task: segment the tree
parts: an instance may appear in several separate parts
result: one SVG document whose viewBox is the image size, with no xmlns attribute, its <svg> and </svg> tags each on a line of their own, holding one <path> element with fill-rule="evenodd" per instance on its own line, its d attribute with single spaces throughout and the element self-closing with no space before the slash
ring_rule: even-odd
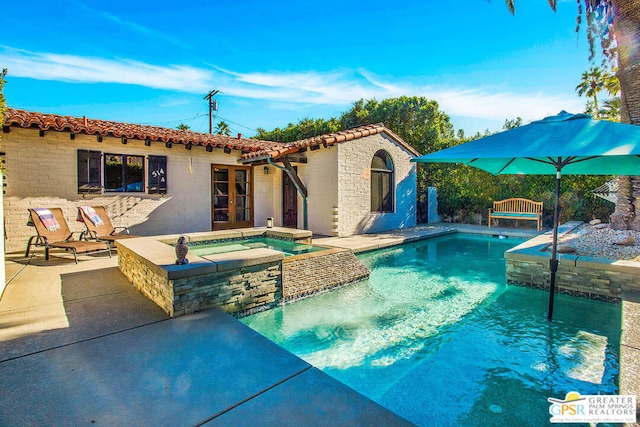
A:
<svg viewBox="0 0 640 427">
<path fill-rule="evenodd" d="M 185 131 L 190 130 L 190 126 L 182 123 L 177 126 L 178 131 L 179 130 L 181 130 Z"/>
<path fill-rule="evenodd" d="M 338 119 L 332 118 L 328 120 L 322 119 L 316 119 L 304 118 L 296 124 L 289 123 L 286 128 L 276 128 L 271 131 L 267 131 L 262 128 L 258 128 L 255 138 L 257 139 L 281 142 L 290 142 L 304 139 L 324 134 L 336 132 L 344 129 Z"/>
<path fill-rule="evenodd" d="M 593 112 L 594 118 L 599 119 L 599 109 L 597 95 L 604 89 L 605 83 L 605 75 L 599 67 L 593 67 L 589 71 L 582 72 L 581 82 L 575 88 L 579 96 L 585 95 L 588 97 L 592 98 Z"/>
<path fill-rule="evenodd" d="M 590 46 L 590 60 L 595 57 L 595 41 L 599 38 L 602 54 L 613 63 L 618 62 L 616 75 L 620 84 L 620 110 L 621 122 L 640 125 L 640 65 L 640 50 L 637 45 L 640 38 L 640 0 L 584 0 L 584 9 L 581 1 L 577 0 L 578 7 L 577 32 L 580 27 L 583 11 L 587 21 L 587 35 Z M 640 215 L 636 216 L 636 211 L 640 212 L 640 177 L 619 177 L 618 182 L 618 200 L 616 204 L 616 210 L 611 216 L 612 227 L 618 229 L 630 229 L 640 230 Z M 512 14 L 515 12 L 515 0 L 505 0 Z M 549 4 L 555 10 L 557 0 L 549 0 Z"/>
<path fill-rule="evenodd" d="M 611 63 L 617 62 L 617 68 L 616 75 L 620 83 L 622 122 L 640 125 L 640 67 L 636 66 L 640 63 L 640 51 L 637 44 L 640 39 L 640 0 L 577 0 L 578 11 L 576 32 L 581 26 L 583 12 L 587 22 L 587 36 L 590 47 L 590 61 L 595 57 L 596 38 L 600 40 L 601 52 Z M 505 0 L 510 12 L 515 14 L 515 0 Z M 547 0 L 551 7 L 555 11 L 557 0 Z"/>
<path fill-rule="evenodd" d="M 217 134 L 221 135 L 230 136 L 231 132 L 230 128 L 226 122 L 222 121 L 220 121 L 216 126 L 215 130 Z"/>
<path fill-rule="evenodd" d="M 506 119 L 504 124 L 503 127 L 504 130 L 508 130 L 516 128 L 522 126 L 523 122 L 522 118 L 520 117 L 515 118 L 517 119 L 511 119 L 513 120 Z"/>
<path fill-rule="evenodd" d="M 368 124 L 383 122 L 387 128 L 398 134 L 403 140 L 420 152 L 424 154 L 446 148 L 452 144 L 455 138 L 453 126 L 448 115 L 440 111 L 438 102 L 422 97 L 411 97 L 403 96 L 396 98 L 391 98 L 380 101 L 374 99 L 366 100 L 362 99 L 354 103 L 352 109 L 341 116 L 340 121 L 345 129 Z"/>
<path fill-rule="evenodd" d="M 601 118 L 606 120 L 618 122 L 620 121 L 620 107 L 621 103 L 619 97 L 614 97 L 606 101 L 605 101 L 599 113 Z"/>
</svg>

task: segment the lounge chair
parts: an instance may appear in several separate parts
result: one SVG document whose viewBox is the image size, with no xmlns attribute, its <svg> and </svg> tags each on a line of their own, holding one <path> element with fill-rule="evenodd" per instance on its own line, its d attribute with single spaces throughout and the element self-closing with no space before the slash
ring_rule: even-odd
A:
<svg viewBox="0 0 640 427">
<path fill-rule="evenodd" d="M 29 239 L 24 257 L 29 257 L 30 246 L 40 246 L 45 248 L 45 259 L 49 261 L 49 250 L 52 248 L 59 248 L 73 251 L 75 264 L 77 264 L 77 254 L 91 252 L 108 252 L 111 258 L 111 252 L 109 244 L 104 242 L 81 240 L 76 240 L 73 235 L 64 216 L 63 211 L 59 208 L 36 208 L 29 209 L 30 217 L 29 225 L 33 225 L 36 228 L 37 236 L 33 236 Z"/>
<path fill-rule="evenodd" d="M 127 238 L 140 237 L 129 234 L 129 230 L 125 227 L 114 227 L 111 222 L 106 210 L 103 206 L 80 206 L 78 209 L 78 221 L 82 221 L 86 228 L 85 234 L 91 238 L 97 240 L 106 241 L 110 244 L 117 240 Z"/>
</svg>

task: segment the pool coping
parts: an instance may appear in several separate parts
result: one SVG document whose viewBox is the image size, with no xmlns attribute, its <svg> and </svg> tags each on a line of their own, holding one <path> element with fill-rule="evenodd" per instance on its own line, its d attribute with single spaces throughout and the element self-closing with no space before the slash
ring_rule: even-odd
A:
<svg viewBox="0 0 640 427">
<path fill-rule="evenodd" d="M 266 248 L 255 248 L 241 251 L 202 256 L 198 256 L 191 253 L 187 254 L 188 264 L 177 265 L 174 245 L 181 236 L 186 236 L 189 242 L 199 242 L 211 240 L 234 239 L 239 239 L 264 236 L 268 237 L 287 238 L 297 242 L 309 243 L 313 234 L 309 231 L 276 227 L 272 228 L 252 228 L 154 236 L 117 240 L 116 247 L 126 249 L 136 253 L 154 273 L 169 280 L 173 280 L 191 276 L 232 270 L 243 267 L 279 261 L 284 258 L 284 253 Z"/>
</svg>

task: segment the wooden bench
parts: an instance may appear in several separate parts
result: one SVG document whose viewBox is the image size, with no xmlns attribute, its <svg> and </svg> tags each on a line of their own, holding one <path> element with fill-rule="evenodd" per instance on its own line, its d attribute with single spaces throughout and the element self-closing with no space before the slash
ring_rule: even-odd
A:
<svg viewBox="0 0 640 427">
<path fill-rule="evenodd" d="M 520 198 L 511 198 L 500 201 L 495 201 L 493 204 L 493 208 L 490 208 L 488 214 L 488 226 L 490 229 L 491 225 L 492 219 L 503 219 L 526 220 L 530 220 L 537 221 L 537 230 L 541 231 L 542 221 L 543 202 L 536 202 L 528 199 Z"/>
</svg>

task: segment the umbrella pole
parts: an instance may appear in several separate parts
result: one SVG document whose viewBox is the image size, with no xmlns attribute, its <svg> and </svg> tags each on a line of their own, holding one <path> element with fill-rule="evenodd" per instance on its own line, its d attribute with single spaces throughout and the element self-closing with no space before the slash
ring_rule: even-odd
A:
<svg viewBox="0 0 640 427">
<path fill-rule="evenodd" d="M 559 167 L 556 174 L 555 197 L 554 218 L 552 244 L 552 254 L 550 262 L 550 271 L 551 273 L 550 282 L 548 314 L 548 321 L 552 321 L 554 302 L 556 273 L 558 268 L 557 251 L 557 245 L 560 210 L 560 189 L 561 173 Z"/>
</svg>

